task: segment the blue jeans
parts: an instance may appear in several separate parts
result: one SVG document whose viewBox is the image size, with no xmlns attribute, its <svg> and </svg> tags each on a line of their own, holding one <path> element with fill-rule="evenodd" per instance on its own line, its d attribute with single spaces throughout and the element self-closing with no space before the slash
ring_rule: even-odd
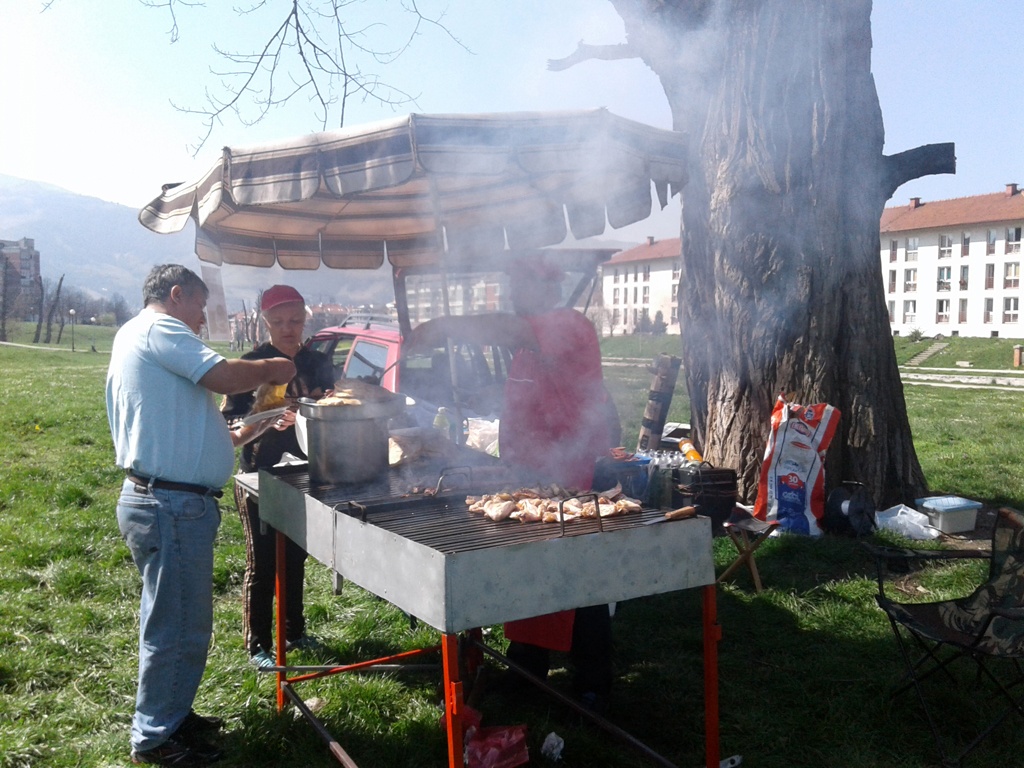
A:
<svg viewBox="0 0 1024 768">
<path fill-rule="evenodd" d="M 213 547 L 221 516 L 215 498 L 186 492 L 155 489 L 150 492 L 137 492 L 134 483 L 125 480 L 117 506 L 118 526 L 142 578 L 140 621 L 138 688 L 131 735 L 132 748 L 139 751 L 156 748 L 172 735 L 189 712 L 205 668 L 213 621 L 212 593 Z"/>
</svg>

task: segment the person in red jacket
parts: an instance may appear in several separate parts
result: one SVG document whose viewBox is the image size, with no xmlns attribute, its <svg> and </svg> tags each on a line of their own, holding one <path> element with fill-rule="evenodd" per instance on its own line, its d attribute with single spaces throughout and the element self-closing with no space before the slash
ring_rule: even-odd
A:
<svg viewBox="0 0 1024 768">
<path fill-rule="evenodd" d="M 515 350 L 505 385 L 504 405 L 499 427 L 499 448 L 502 462 L 532 481 L 582 490 L 591 490 L 596 457 L 606 454 L 611 445 L 609 434 L 609 399 L 603 381 L 599 342 L 593 325 L 583 314 L 571 308 L 558 307 L 564 273 L 538 252 L 515 260 L 508 269 L 514 314 L 438 318 L 418 326 L 407 341 L 411 346 L 443 343 L 445 336 L 507 346 Z M 604 604 L 506 623 L 505 634 L 510 641 L 509 658 L 539 678 L 547 677 L 550 650 L 569 651 L 575 669 L 574 689 L 586 705 L 602 709 L 611 688 L 611 626 L 608 606 Z"/>
</svg>

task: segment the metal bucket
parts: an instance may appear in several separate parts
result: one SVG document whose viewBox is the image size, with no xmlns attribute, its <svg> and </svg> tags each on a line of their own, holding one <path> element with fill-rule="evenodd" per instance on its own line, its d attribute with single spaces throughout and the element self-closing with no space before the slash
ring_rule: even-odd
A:
<svg viewBox="0 0 1024 768">
<path fill-rule="evenodd" d="M 308 456 L 310 481 L 318 484 L 357 483 L 371 480 L 388 470 L 388 419 L 402 412 L 404 403 L 402 398 L 396 397 L 387 401 L 353 405 L 319 405 L 313 400 L 299 399 L 299 412 L 306 420 Z"/>
</svg>

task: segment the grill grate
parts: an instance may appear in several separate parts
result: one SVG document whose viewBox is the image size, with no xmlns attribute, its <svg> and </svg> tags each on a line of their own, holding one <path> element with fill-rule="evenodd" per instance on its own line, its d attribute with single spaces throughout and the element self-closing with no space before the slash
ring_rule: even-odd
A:
<svg viewBox="0 0 1024 768">
<path fill-rule="evenodd" d="M 279 479 L 334 510 L 338 514 L 346 514 L 432 549 L 447 554 L 549 540 L 563 536 L 570 537 L 626 529 L 662 518 L 661 511 L 648 509 L 640 513 L 602 518 L 569 521 L 564 526 L 554 523 L 521 523 L 515 520 L 491 521 L 482 515 L 469 512 L 465 499 L 467 495 L 496 491 L 501 489 L 476 487 L 445 491 L 435 496 L 409 494 L 410 488 L 420 483 L 423 473 L 404 473 L 392 468 L 386 476 L 370 483 L 327 485 L 311 485 L 305 464 L 270 469 Z"/>
</svg>

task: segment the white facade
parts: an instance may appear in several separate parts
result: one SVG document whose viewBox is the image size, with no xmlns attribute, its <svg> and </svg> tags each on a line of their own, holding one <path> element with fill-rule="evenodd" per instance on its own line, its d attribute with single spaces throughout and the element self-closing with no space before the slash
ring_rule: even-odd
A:
<svg viewBox="0 0 1024 768">
<path fill-rule="evenodd" d="M 680 271 L 679 239 L 649 243 L 620 253 L 602 266 L 602 299 L 600 317 L 594 319 L 600 335 L 625 335 L 641 330 L 650 331 L 660 312 L 667 334 L 679 334 L 677 297 Z"/>
<path fill-rule="evenodd" d="M 1024 338 L 1024 326 L 1020 312 L 1023 292 L 1020 279 L 1023 212 L 1021 218 L 971 223 L 955 213 L 974 213 L 975 218 L 985 218 L 980 201 L 993 195 L 939 202 L 948 204 L 948 223 L 937 221 L 934 210 L 927 228 L 905 228 L 912 215 L 905 216 L 888 227 L 883 215 L 881 262 L 883 284 L 893 335 L 907 335 L 919 330 L 926 336 L 950 336 Z M 1006 192 L 1020 197 L 1013 184 Z M 916 200 L 911 203 L 911 211 L 921 203 Z"/>
</svg>

